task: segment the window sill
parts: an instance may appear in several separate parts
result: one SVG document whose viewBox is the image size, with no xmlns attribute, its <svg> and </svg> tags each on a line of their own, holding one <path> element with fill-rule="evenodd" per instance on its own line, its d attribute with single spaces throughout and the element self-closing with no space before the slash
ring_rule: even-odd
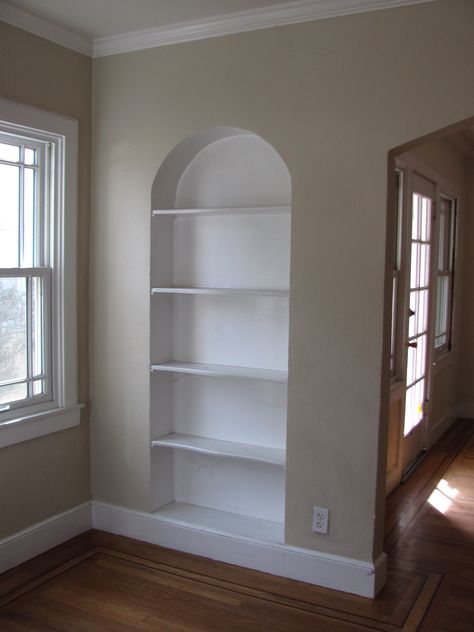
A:
<svg viewBox="0 0 474 632">
<path fill-rule="evenodd" d="M 26 441 L 53 433 L 79 425 L 80 421 L 80 411 L 84 404 L 79 404 L 61 408 L 55 408 L 33 414 L 23 416 L 0 423 L 0 448 Z"/>
</svg>

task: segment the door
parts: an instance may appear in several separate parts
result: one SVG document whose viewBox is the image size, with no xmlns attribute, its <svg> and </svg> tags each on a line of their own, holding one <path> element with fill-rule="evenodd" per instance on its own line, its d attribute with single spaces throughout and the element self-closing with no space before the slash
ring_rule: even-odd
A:
<svg viewBox="0 0 474 632">
<path fill-rule="evenodd" d="M 429 408 L 428 403 L 428 393 L 431 340 L 430 339 L 430 294 L 432 235 L 432 223 L 435 195 L 435 184 L 416 173 L 412 173 L 409 196 L 411 201 L 411 220 L 409 224 L 407 250 L 406 248 L 408 277 L 407 292 L 408 317 L 406 331 L 405 408 L 404 419 L 402 457 L 404 469 L 414 461 L 426 444 L 426 431 Z"/>
</svg>

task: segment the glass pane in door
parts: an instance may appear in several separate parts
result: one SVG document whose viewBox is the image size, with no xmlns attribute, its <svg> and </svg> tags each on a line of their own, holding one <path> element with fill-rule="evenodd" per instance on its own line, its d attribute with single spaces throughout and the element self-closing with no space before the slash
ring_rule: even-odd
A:
<svg viewBox="0 0 474 632">
<path fill-rule="evenodd" d="M 404 435 L 408 434 L 423 420 L 423 406 L 425 398 L 426 370 L 428 347 L 428 318 L 431 238 L 431 199 L 418 193 L 414 193 L 412 201 L 411 254 L 409 298 L 410 314 L 408 332 L 408 345 L 406 382 L 407 386 L 405 406 Z"/>
</svg>

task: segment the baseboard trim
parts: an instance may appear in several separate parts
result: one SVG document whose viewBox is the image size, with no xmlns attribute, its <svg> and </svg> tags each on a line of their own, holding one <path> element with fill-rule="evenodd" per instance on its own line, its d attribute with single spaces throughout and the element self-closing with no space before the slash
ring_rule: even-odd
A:
<svg viewBox="0 0 474 632">
<path fill-rule="evenodd" d="M 94 528 L 169 548 L 198 555 L 252 569 L 366 597 L 374 597 L 385 583 L 387 561 L 384 553 L 373 563 L 309 550 L 287 545 L 252 540 L 202 529 L 192 525 L 175 524 L 162 520 L 157 516 L 99 502 L 92 501 L 92 523 Z"/>
<path fill-rule="evenodd" d="M 459 413 L 459 405 L 456 405 L 451 409 L 432 426 L 429 430 L 428 448 L 430 448 L 450 427 L 461 415 Z"/>
<path fill-rule="evenodd" d="M 35 524 L 19 532 L 0 540 L 0 574 L 46 551 L 91 528 L 91 503 L 87 502 Z"/>
<path fill-rule="evenodd" d="M 35 524 L 17 533 L 0 540 L 0 574 L 90 529 L 94 528 L 146 542 L 228 563 L 365 597 L 374 598 L 386 582 L 387 561 L 384 553 L 373 563 L 282 544 L 260 541 L 212 531 L 194 526 L 162 520 L 157 516 L 99 502 L 88 502 Z"/>
<path fill-rule="evenodd" d="M 474 419 L 474 402 L 460 402 L 458 405 L 458 418 Z"/>
</svg>

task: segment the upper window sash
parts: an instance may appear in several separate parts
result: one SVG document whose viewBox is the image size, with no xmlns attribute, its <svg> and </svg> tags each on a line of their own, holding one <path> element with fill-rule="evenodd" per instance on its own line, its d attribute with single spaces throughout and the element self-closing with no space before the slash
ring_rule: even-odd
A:
<svg viewBox="0 0 474 632">
<path fill-rule="evenodd" d="M 0 184 L 2 191 L 2 213 L 0 217 L 0 267 L 28 267 L 49 265 L 50 237 L 48 233 L 49 225 L 50 191 L 49 180 L 51 173 L 49 166 L 50 158 L 50 143 L 24 139 L 0 132 Z"/>
</svg>

